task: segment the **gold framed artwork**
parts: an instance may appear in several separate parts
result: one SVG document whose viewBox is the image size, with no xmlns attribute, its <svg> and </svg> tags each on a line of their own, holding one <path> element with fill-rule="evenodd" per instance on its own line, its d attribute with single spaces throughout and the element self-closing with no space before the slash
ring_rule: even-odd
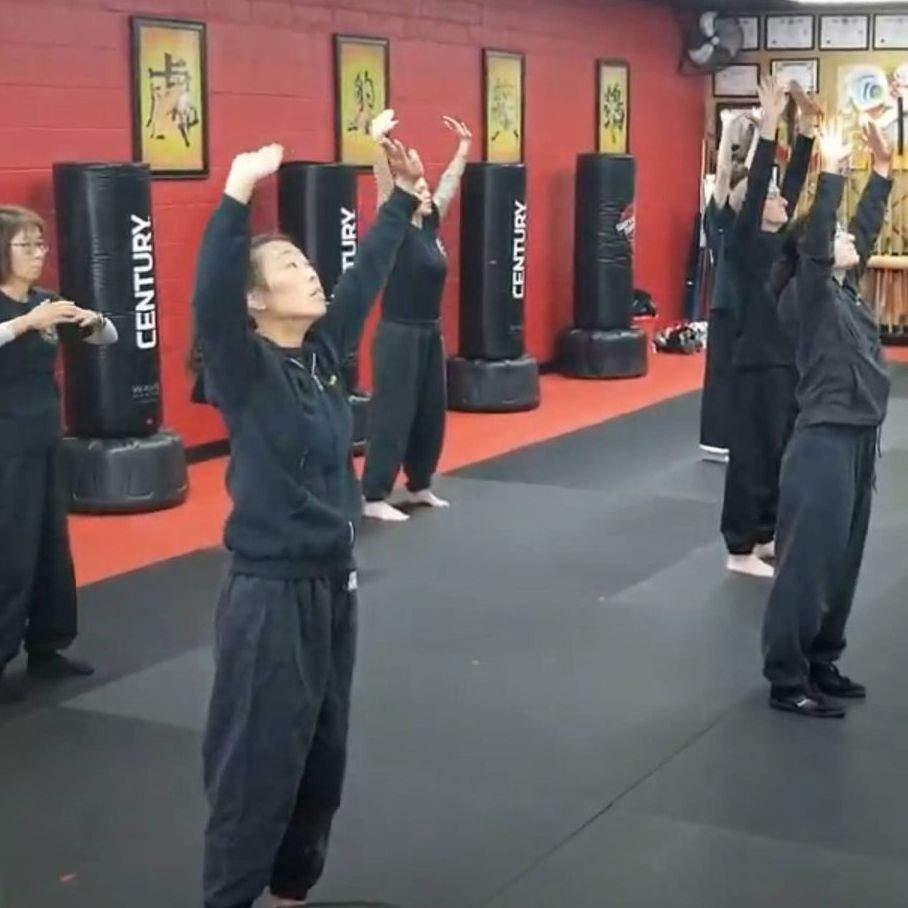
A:
<svg viewBox="0 0 908 908">
<path fill-rule="evenodd" d="M 336 156 L 338 161 L 357 167 L 371 167 L 374 159 L 374 145 L 369 134 L 372 119 L 389 105 L 389 47 L 387 39 L 352 36 L 334 35 L 336 134 Z"/>
<path fill-rule="evenodd" d="M 496 163 L 521 163 L 524 158 L 524 132 L 525 114 L 524 105 L 525 59 L 522 53 L 487 49 L 483 51 L 483 109 L 484 157 L 486 161 Z"/>
<path fill-rule="evenodd" d="M 205 23 L 161 18 L 131 17 L 131 50 L 133 129 L 133 158 L 147 164 L 156 178 L 197 179 L 206 177 L 209 171 L 206 38 Z"/>
<path fill-rule="evenodd" d="M 630 80 L 628 63 L 621 60 L 598 60 L 597 65 L 597 113 L 596 118 L 597 152 L 609 154 L 627 154 L 629 146 L 630 102 Z"/>
</svg>

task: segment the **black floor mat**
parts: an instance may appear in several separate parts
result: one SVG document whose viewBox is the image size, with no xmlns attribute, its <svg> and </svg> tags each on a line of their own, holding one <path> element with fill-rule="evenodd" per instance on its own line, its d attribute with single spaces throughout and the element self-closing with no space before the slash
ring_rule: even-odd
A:
<svg viewBox="0 0 908 908">
<path fill-rule="evenodd" d="M 696 451 L 696 396 L 691 396 L 471 468 L 440 482 L 451 511 L 418 513 L 405 525 L 372 527 L 362 540 L 360 632 L 348 785 L 319 899 L 417 908 L 719 908 L 798 904 L 799 908 L 896 908 L 908 890 L 908 843 L 901 769 L 908 754 L 908 668 L 905 663 L 908 514 L 907 412 L 894 406 L 893 447 L 885 461 L 846 667 L 870 685 L 871 699 L 833 727 L 770 713 L 759 673 L 759 623 L 767 586 L 726 575 L 716 526 L 723 468 L 699 462 Z M 226 561 L 221 552 L 203 552 L 97 585 L 83 592 L 80 650 L 99 665 L 98 677 L 64 687 L 39 689 L 28 707 L 0 712 L 0 907 L 5 908 L 151 908 L 198 905 L 200 841 L 204 815 L 199 747 L 210 661 L 211 620 Z"/>
</svg>

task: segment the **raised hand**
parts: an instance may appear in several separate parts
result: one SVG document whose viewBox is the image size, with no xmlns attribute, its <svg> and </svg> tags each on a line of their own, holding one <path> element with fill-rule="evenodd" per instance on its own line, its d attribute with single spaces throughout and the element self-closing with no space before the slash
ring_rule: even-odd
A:
<svg viewBox="0 0 908 908">
<path fill-rule="evenodd" d="M 227 181 L 226 194 L 244 203 L 249 201 L 256 185 L 260 180 L 277 172 L 283 160 L 284 150 L 280 144 L 271 144 L 254 151 L 240 154 L 235 157 Z"/>
<path fill-rule="evenodd" d="M 747 111 L 742 109 L 727 108 L 720 111 L 720 120 L 723 130 L 728 127 L 733 123 L 743 120 L 747 115 Z"/>
<path fill-rule="evenodd" d="M 385 150 L 390 168 L 398 186 L 411 194 L 416 194 L 415 184 L 424 176 L 424 168 L 418 153 L 413 149 L 408 149 L 399 141 L 386 138 L 381 143 Z"/>
<path fill-rule="evenodd" d="M 839 173 L 847 162 L 851 154 L 851 146 L 845 135 L 841 125 L 836 119 L 824 125 L 820 133 L 819 144 L 820 155 L 824 171 L 832 173 Z"/>
<path fill-rule="evenodd" d="M 773 76 L 769 75 L 762 79 L 758 90 L 758 94 L 763 112 L 763 126 L 772 125 L 773 135 L 787 104 L 785 86 Z"/>
<path fill-rule="evenodd" d="M 463 122 L 447 116 L 443 116 L 443 121 L 446 127 L 453 132 L 459 137 L 461 148 L 469 149 L 473 138 L 472 133 L 466 124 Z"/>
<path fill-rule="evenodd" d="M 789 92 L 797 107 L 801 117 L 813 119 L 815 120 L 823 116 L 824 110 L 822 103 L 814 93 L 805 91 L 803 87 L 796 81 L 791 81 L 789 88 Z"/>
<path fill-rule="evenodd" d="M 385 109 L 372 120 L 370 128 L 370 132 L 373 139 L 378 142 L 387 137 L 390 133 L 398 124 L 394 109 Z"/>
<path fill-rule="evenodd" d="M 872 154 L 874 167 L 877 171 L 881 171 L 887 176 L 892 163 L 893 153 L 892 146 L 875 121 L 869 120 L 862 125 L 862 133 L 868 148 Z"/>
</svg>

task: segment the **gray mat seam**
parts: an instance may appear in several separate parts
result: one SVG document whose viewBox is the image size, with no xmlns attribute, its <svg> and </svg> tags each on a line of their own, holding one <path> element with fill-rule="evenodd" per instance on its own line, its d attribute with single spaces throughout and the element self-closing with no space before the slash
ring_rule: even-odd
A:
<svg viewBox="0 0 908 908">
<path fill-rule="evenodd" d="M 740 703 L 736 703 L 721 712 L 710 722 L 681 744 L 661 761 L 621 791 L 598 811 L 573 831 L 540 855 L 537 859 L 477 903 L 477 908 L 487 908 L 510 889 L 525 879 L 556 854 L 561 851 L 616 807 L 622 801 L 705 737 L 729 715 L 740 708 Z"/>
</svg>

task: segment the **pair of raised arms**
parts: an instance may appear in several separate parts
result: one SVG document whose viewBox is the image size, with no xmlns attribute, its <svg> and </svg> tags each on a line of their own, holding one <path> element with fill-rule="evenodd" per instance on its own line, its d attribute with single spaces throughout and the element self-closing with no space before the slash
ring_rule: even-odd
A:
<svg viewBox="0 0 908 908">
<path fill-rule="evenodd" d="M 445 215 L 458 189 L 472 143 L 472 134 L 466 123 L 444 115 L 442 119 L 445 126 L 458 137 L 458 146 L 454 157 L 440 179 L 432 197 L 441 217 Z M 390 162 L 387 157 L 391 131 L 399 124 L 394 109 L 383 110 L 372 122 L 370 129 L 372 137 L 378 145 L 374 166 L 374 173 L 377 185 L 377 203 L 379 207 L 386 201 L 393 187 L 392 175 L 389 171 Z"/>
<path fill-rule="evenodd" d="M 829 173 L 840 173 L 847 168 L 853 150 L 850 137 L 843 124 L 837 120 L 831 120 L 825 124 L 820 133 L 819 148 L 822 171 Z M 888 177 L 891 168 L 893 153 L 892 147 L 876 122 L 866 119 L 861 125 L 861 131 L 866 146 L 872 157 L 874 170 L 882 177 Z"/>
<path fill-rule="evenodd" d="M 810 136 L 823 114 L 822 104 L 813 92 L 807 92 L 796 80 L 786 84 L 768 75 L 762 80 L 758 90 L 760 106 L 749 110 L 723 110 L 720 116 L 722 127 L 720 146 L 720 158 L 731 157 L 731 139 L 732 127 L 736 124 L 750 123 L 758 128 L 746 159 L 750 163 L 759 137 L 774 139 L 778 125 L 790 98 L 794 101 L 798 114 L 799 132 Z"/>
<path fill-rule="evenodd" d="M 284 149 L 280 144 L 270 144 L 257 150 L 237 155 L 232 164 L 224 192 L 244 205 L 250 201 L 256 185 L 261 180 L 276 173 L 283 161 Z M 416 195 L 416 184 L 424 175 L 423 165 L 416 151 L 405 147 L 401 142 L 386 137 L 380 142 L 394 184 L 412 194 Z"/>
<path fill-rule="evenodd" d="M 797 106 L 800 120 L 815 123 L 823 114 L 823 107 L 814 94 L 808 93 L 796 82 L 792 82 L 787 86 L 771 76 L 766 76 L 762 81 L 758 91 L 760 107 L 749 111 L 722 111 L 723 136 L 732 124 L 741 120 L 748 120 L 759 127 L 759 135 L 767 139 L 774 139 L 779 121 L 788 102 L 788 93 L 793 98 Z M 846 165 L 852 153 L 852 147 L 844 123 L 837 119 L 825 121 L 819 133 L 819 150 L 823 171 L 838 173 Z M 883 176 L 888 175 L 892 159 L 891 145 L 875 122 L 866 118 L 861 122 L 860 129 L 867 147 L 873 157 L 874 169 Z M 753 147 L 748 157 L 752 157 Z"/>
</svg>

